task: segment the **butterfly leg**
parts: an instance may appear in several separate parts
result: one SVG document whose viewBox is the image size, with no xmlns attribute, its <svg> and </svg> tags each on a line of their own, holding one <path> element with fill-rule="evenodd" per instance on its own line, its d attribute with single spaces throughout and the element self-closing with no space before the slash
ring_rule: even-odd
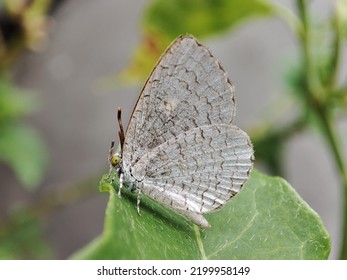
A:
<svg viewBox="0 0 347 280">
<path fill-rule="evenodd" d="M 141 216 L 140 207 L 140 203 L 141 189 L 138 189 L 137 200 L 137 212 L 139 216 Z"/>
<path fill-rule="evenodd" d="M 123 187 L 124 174 L 122 173 L 120 173 L 119 180 L 119 185 L 118 196 L 121 197 L 121 191 Z"/>
<path fill-rule="evenodd" d="M 108 182 L 111 178 L 111 184 L 112 184 L 114 180 L 114 175 L 113 177 L 112 174 L 113 168 L 110 164 L 110 166 L 108 175 L 106 179 Z M 111 177 L 112 176 L 112 179 Z"/>
</svg>

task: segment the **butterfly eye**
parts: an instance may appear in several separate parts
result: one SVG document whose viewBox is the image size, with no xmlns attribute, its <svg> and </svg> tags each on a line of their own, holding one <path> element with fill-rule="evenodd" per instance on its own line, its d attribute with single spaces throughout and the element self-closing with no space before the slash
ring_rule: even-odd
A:
<svg viewBox="0 0 347 280">
<path fill-rule="evenodd" d="M 116 166 L 119 164 L 121 159 L 120 158 L 118 155 L 116 155 L 112 157 L 111 160 L 111 165 L 115 167 Z"/>
</svg>

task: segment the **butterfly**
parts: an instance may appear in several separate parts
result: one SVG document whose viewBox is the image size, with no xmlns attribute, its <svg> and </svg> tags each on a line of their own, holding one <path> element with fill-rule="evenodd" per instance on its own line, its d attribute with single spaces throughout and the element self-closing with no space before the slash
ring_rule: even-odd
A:
<svg viewBox="0 0 347 280">
<path fill-rule="evenodd" d="M 235 108 L 234 88 L 226 73 L 218 60 L 212 55 L 210 51 L 190 35 L 181 35 L 173 41 L 163 54 L 149 76 L 138 99 L 125 134 L 120 116 L 122 111 L 118 108 L 119 135 L 121 152 L 114 152 L 114 142 L 112 142 L 109 154 L 110 174 L 114 171 L 120 180 L 118 195 L 120 196 L 123 188 L 137 192 L 137 210 L 140 214 L 140 196 L 145 195 L 158 202 L 202 228 L 207 228 L 211 226 L 202 214 L 219 209 L 229 200 L 238 193 L 248 178 L 253 165 L 253 150 L 249 135 L 233 124 Z"/>
</svg>

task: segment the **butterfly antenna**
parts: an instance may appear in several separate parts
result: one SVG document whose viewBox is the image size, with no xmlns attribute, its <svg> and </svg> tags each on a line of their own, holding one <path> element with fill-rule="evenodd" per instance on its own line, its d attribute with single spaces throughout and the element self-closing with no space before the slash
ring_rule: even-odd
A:
<svg viewBox="0 0 347 280">
<path fill-rule="evenodd" d="M 122 111 L 120 107 L 118 107 L 117 117 L 119 126 L 119 129 L 118 133 L 120 141 L 121 150 L 123 150 L 124 139 L 125 139 L 123 127 L 122 122 L 121 115 Z"/>
<path fill-rule="evenodd" d="M 106 179 L 107 180 L 109 180 L 112 176 L 113 167 L 111 161 L 113 156 L 114 146 L 114 141 L 112 141 L 111 144 L 109 151 L 108 161 L 109 163 L 109 173 Z M 113 179 L 114 180 L 112 177 L 111 183 L 113 183 Z"/>
<path fill-rule="evenodd" d="M 114 146 L 115 142 L 114 144 L 114 141 L 112 141 L 111 144 L 109 151 L 109 162 L 110 162 L 113 156 Z"/>
</svg>

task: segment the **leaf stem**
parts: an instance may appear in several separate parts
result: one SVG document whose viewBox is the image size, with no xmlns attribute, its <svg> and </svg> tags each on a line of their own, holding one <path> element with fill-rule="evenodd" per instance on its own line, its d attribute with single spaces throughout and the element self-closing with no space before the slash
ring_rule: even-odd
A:
<svg viewBox="0 0 347 280">
<path fill-rule="evenodd" d="M 204 248 L 201 237 L 200 230 L 198 226 L 194 224 L 195 225 L 192 225 L 193 230 L 195 235 L 198 247 L 201 255 L 201 259 L 203 260 L 207 260 L 207 257 L 205 253 Z"/>
</svg>

